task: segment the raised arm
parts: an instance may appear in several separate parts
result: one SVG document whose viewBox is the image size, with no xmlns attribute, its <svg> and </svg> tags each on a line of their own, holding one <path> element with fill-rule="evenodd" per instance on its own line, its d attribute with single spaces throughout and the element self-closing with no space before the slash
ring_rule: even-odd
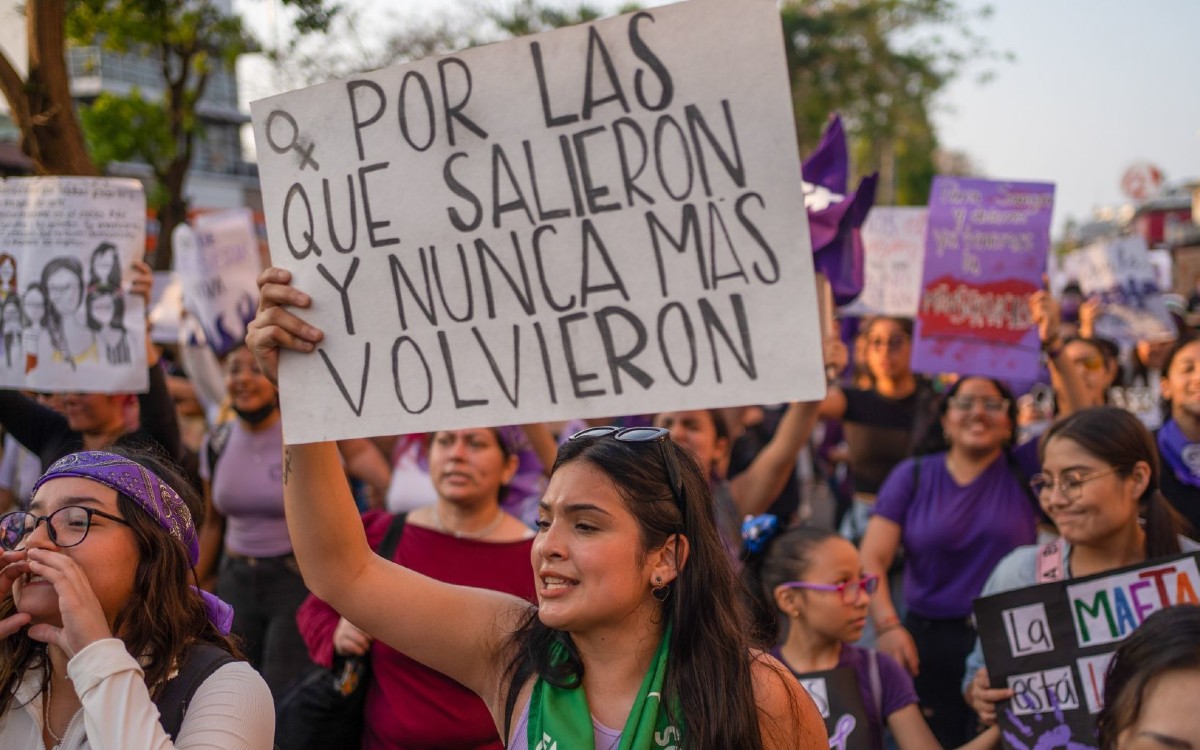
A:
<svg viewBox="0 0 1200 750">
<path fill-rule="evenodd" d="M 1033 322 L 1037 327 L 1042 349 L 1046 353 L 1048 366 L 1057 374 L 1062 385 L 1062 392 L 1057 394 L 1059 407 L 1059 416 L 1064 417 L 1076 411 L 1089 406 L 1086 388 L 1079 374 L 1064 356 L 1064 345 L 1061 330 L 1061 311 L 1058 303 L 1048 291 L 1044 290 L 1030 294 L 1029 303 Z"/>
<path fill-rule="evenodd" d="M 820 402 L 797 402 L 789 405 L 772 438 L 761 450 L 748 468 L 729 481 L 734 502 L 740 515 L 756 515 L 765 511 L 776 496 L 782 491 L 794 469 L 799 452 L 809 438 L 816 423 Z"/>
<path fill-rule="evenodd" d="M 366 632 L 416 660 L 468 686 L 496 710 L 503 668 L 509 655 L 503 647 L 516 624 L 529 610 L 529 603 L 511 595 L 439 582 L 382 559 L 370 549 L 348 486 L 335 442 L 284 446 L 283 483 L 286 519 L 297 560 L 308 589 Z M 259 276 L 260 300 L 258 315 L 250 326 L 247 342 L 265 375 L 276 382 L 279 349 L 312 352 L 324 336 L 286 308 L 308 308 L 311 298 L 290 286 L 291 274 L 281 269 L 269 268 Z"/>
</svg>

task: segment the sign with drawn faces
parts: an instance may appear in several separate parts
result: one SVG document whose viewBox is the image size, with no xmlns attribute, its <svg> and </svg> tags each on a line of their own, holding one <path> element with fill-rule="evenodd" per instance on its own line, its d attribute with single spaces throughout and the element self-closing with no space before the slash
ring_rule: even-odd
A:
<svg viewBox="0 0 1200 750">
<path fill-rule="evenodd" d="M 145 344 L 146 328 L 143 298 L 129 293 L 131 264 L 145 252 L 145 199 L 140 181 L 123 179 L 47 178 L 13 178 L 0 182 L 0 387 L 45 391 L 144 392 L 148 387 Z"/>
<path fill-rule="evenodd" d="M 285 436 L 295 442 L 463 427 L 821 398 L 825 390 L 810 244 L 778 6 L 773 0 L 693 0 L 435 57 L 254 102 L 252 110 L 272 261 L 292 272 L 294 285 L 315 300 L 304 316 L 326 334 L 314 355 L 283 355 L 280 376 Z"/>
<path fill-rule="evenodd" d="M 1200 570 L 1196 564 L 1200 556 L 1194 553 L 1082 578 L 1038 585 L 978 599 L 974 604 L 977 626 L 991 683 L 1013 689 L 1013 699 L 998 704 L 997 711 L 1004 747 L 1020 750 L 1048 747 L 1095 748 L 1095 719 L 1102 706 L 1107 665 L 1118 645 L 1152 613 L 1169 606 L 1200 603 Z"/>
</svg>

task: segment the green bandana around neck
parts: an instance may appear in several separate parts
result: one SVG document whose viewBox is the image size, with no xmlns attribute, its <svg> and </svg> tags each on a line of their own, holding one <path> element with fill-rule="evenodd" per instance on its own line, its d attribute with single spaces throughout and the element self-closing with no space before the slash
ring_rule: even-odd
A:
<svg viewBox="0 0 1200 750">
<path fill-rule="evenodd" d="M 596 750 L 592 717 L 582 685 L 574 688 L 559 688 L 539 677 L 534 685 L 530 701 L 527 736 L 528 750 Z M 670 629 L 668 624 L 623 730 L 617 750 L 648 750 L 676 748 L 682 738 L 681 728 L 673 723 L 661 700 L 669 651 Z M 566 648 L 557 640 L 551 647 L 552 664 L 560 664 L 567 659 Z M 677 707 L 672 713 L 681 718 Z"/>
</svg>

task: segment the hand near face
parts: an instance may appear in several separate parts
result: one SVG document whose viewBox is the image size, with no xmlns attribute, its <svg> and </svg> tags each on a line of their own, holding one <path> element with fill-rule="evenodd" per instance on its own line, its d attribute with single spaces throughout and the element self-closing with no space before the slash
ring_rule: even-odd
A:
<svg viewBox="0 0 1200 750">
<path fill-rule="evenodd" d="M 11 593 L 14 581 L 28 572 L 28 564 L 25 560 L 26 552 L 4 552 L 0 557 L 0 598 L 6 597 Z M 15 613 L 10 616 L 0 620 L 0 638 L 5 638 L 17 632 L 31 621 L 31 616 L 26 613 Z"/>
<path fill-rule="evenodd" d="M 290 307 L 306 308 L 311 305 L 311 298 L 290 285 L 292 275 L 287 271 L 274 266 L 263 271 L 258 278 L 260 296 L 257 317 L 248 325 L 247 344 L 256 359 L 263 374 L 273 383 L 277 384 L 278 360 L 280 349 L 288 349 L 304 352 L 312 352 L 323 337 L 323 333 L 286 309 Z"/>
<path fill-rule="evenodd" d="M 58 596 L 62 627 L 41 623 L 30 628 L 29 635 L 33 639 L 57 646 L 70 658 L 87 646 L 96 641 L 113 637 L 101 605 L 82 569 L 72 558 L 64 554 L 45 549 L 33 548 L 28 551 L 28 572 L 43 577 L 52 584 Z"/>
<path fill-rule="evenodd" d="M 1046 343 L 1055 343 L 1061 339 L 1060 325 L 1061 321 L 1060 305 L 1048 291 L 1039 291 L 1031 294 L 1029 300 L 1032 321 L 1038 329 L 1039 339 Z"/>
</svg>

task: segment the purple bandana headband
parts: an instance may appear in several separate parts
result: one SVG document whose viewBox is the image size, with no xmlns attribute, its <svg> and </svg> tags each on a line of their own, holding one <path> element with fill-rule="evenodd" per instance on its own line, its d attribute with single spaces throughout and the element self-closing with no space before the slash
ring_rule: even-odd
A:
<svg viewBox="0 0 1200 750">
<path fill-rule="evenodd" d="M 96 451 L 80 451 L 58 460 L 38 479 L 33 488 L 33 494 L 45 483 L 51 480 L 66 477 L 84 478 L 107 486 L 130 498 L 186 548 L 190 565 L 194 567 L 199 561 L 199 547 L 197 533 L 189 510 L 177 491 L 152 472 L 134 461 L 112 453 Z M 232 620 L 232 607 L 208 592 L 200 591 L 209 619 L 222 633 L 228 634 Z"/>
</svg>

